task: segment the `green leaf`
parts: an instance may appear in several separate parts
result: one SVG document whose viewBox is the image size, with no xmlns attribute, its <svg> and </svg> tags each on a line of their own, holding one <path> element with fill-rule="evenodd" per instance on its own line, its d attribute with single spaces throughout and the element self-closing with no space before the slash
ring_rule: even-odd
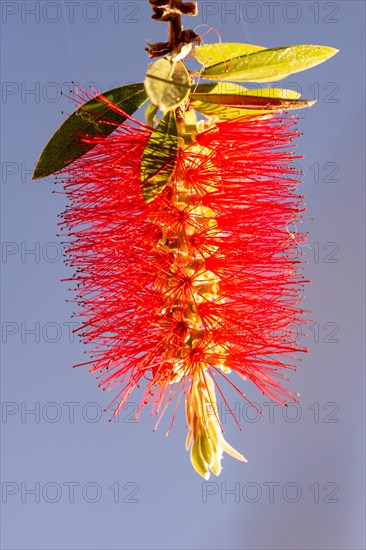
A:
<svg viewBox="0 0 366 550">
<path fill-rule="evenodd" d="M 255 112 L 247 113 L 238 109 L 234 109 L 218 104 L 211 104 L 207 102 L 207 95 L 212 94 L 218 94 L 223 95 L 230 94 L 241 95 L 247 92 L 247 88 L 239 84 L 228 82 L 221 82 L 217 83 L 209 83 L 192 86 L 192 93 L 190 97 L 190 104 L 198 111 L 207 116 L 217 117 L 221 120 L 226 120 L 249 114 L 258 114 Z M 194 99 L 196 95 L 199 99 Z"/>
<path fill-rule="evenodd" d="M 250 96 L 264 97 L 269 98 L 276 99 L 295 100 L 301 97 L 300 93 L 290 89 L 274 88 L 259 88 L 257 89 L 248 89 L 245 91 L 245 95 Z"/>
<path fill-rule="evenodd" d="M 203 45 L 192 48 L 192 57 L 196 59 L 200 63 L 204 65 L 212 65 L 223 62 L 226 60 L 245 55 L 258 51 L 266 49 L 265 47 L 250 44 L 232 43 L 216 43 L 212 44 Z"/>
<path fill-rule="evenodd" d="M 218 105 L 225 105 L 232 108 L 257 109 L 262 109 L 270 111 L 282 111 L 307 107 L 314 104 L 317 101 L 303 100 L 292 100 L 277 98 L 265 97 L 254 95 L 232 95 L 228 94 L 224 95 L 218 94 L 192 94 L 191 99 L 193 106 L 196 100 Z"/>
<path fill-rule="evenodd" d="M 200 430 L 198 437 L 200 452 L 201 455 L 207 465 L 210 466 L 213 464 L 215 457 L 214 448 L 212 443 L 206 432 L 204 430 Z"/>
<path fill-rule="evenodd" d="M 99 135 L 107 136 L 116 129 L 116 124 L 120 125 L 126 120 L 126 116 L 113 110 L 103 98 L 104 97 L 129 115 L 133 114 L 141 105 L 148 100 L 142 83 L 137 83 L 109 90 L 82 105 L 68 117 L 48 142 L 38 161 L 33 175 L 33 179 L 43 178 L 61 170 L 73 162 L 95 146 L 94 144 L 86 144 L 81 142 L 80 133 L 94 136 Z"/>
<path fill-rule="evenodd" d="M 204 479 L 208 480 L 210 476 L 209 470 L 205 460 L 202 455 L 200 444 L 198 438 L 192 443 L 191 454 L 191 462 L 193 466 L 197 473 L 203 477 Z"/>
<path fill-rule="evenodd" d="M 147 107 L 145 111 L 145 114 L 146 122 L 149 126 L 153 127 L 154 126 L 154 122 L 158 111 L 158 107 L 150 103 Z"/>
<path fill-rule="evenodd" d="M 276 99 L 264 97 L 248 96 L 225 96 L 224 101 L 222 96 L 211 95 L 205 97 L 205 102 L 192 95 L 191 105 L 196 109 L 207 116 L 215 116 L 222 120 L 226 120 L 238 117 L 271 114 L 284 111 L 300 109 L 312 106 L 317 101 L 311 100 L 296 100 Z"/>
<path fill-rule="evenodd" d="M 260 96 L 272 98 L 287 99 L 291 100 L 300 98 L 301 94 L 290 89 L 274 88 L 266 88 L 268 87 L 250 89 L 238 84 L 230 82 L 221 82 L 217 83 L 211 83 L 192 86 L 191 91 L 191 97 L 197 94 L 210 94 L 233 95 L 247 95 Z"/>
<path fill-rule="evenodd" d="M 247 88 L 238 84 L 227 82 L 221 82 L 219 83 L 211 83 L 192 86 L 192 93 L 190 97 L 190 104 L 198 111 L 207 116 L 217 117 L 222 120 L 226 120 L 242 116 L 245 114 L 238 109 L 233 109 L 220 105 L 221 101 L 214 105 L 207 103 L 207 96 L 210 94 L 215 94 L 224 95 L 228 94 L 241 95 L 247 91 Z M 195 99 L 196 95 L 198 99 Z"/>
<path fill-rule="evenodd" d="M 177 158 L 178 144 L 178 132 L 176 120 L 174 112 L 170 111 L 163 118 L 151 135 L 144 150 L 141 163 L 141 181 L 143 184 L 142 191 L 145 202 L 150 202 L 160 194 L 166 186 L 170 177 L 174 170 Z"/>
<path fill-rule="evenodd" d="M 144 84 L 146 92 L 152 103 L 163 111 L 173 110 L 183 103 L 188 97 L 190 89 L 190 77 L 188 72 L 184 65 L 181 61 L 175 62 L 170 58 L 161 58 L 150 65 L 147 72 Z"/>
<path fill-rule="evenodd" d="M 263 115 L 268 114 L 268 111 L 262 110 L 248 110 L 236 108 L 231 108 L 227 106 L 219 104 L 212 104 L 199 101 L 195 101 L 191 103 L 195 109 L 201 113 L 208 117 L 216 117 L 220 120 L 227 120 L 244 116 L 251 116 L 263 114 Z"/>
<path fill-rule="evenodd" d="M 219 82 L 215 83 L 207 83 L 203 84 L 195 85 L 191 87 L 191 94 L 197 94 L 195 93 L 204 94 L 209 94 L 213 93 L 218 94 L 237 94 L 239 95 L 246 92 L 248 89 L 241 85 L 229 82 Z"/>
<path fill-rule="evenodd" d="M 292 100 L 301 98 L 301 94 L 290 89 L 274 88 L 265 88 L 267 87 L 250 89 L 238 84 L 227 82 L 220 83 L 200 84 L 202 85 L 192 86 L 192 92 L 190 98 L 196 97 L 199 99 L 205 98 L 209 103 L 211 101 L 209 96 L 219 95 L 223 97 L 223 101 L 225 101 L 224 97 L 229 96 L 235 97 L 248 96 L 252 96 Z"/>
<path fill-rule="evenodd" d="M 302 71 L 319 64 L 336 54 L 339 51 L 331 47 L 312 45 L 296 45 L 279 48 L 269 49 L 263 50 L 246 55 L 235 57 L 226 62 L 222 62 L 206 67 L 204 71 L 196 74 L 210 80 L 269 82 L 282 79 L 294 73 Z"/>
<path fill-rule="evenodd" d="M 229 83 L 221 83 L 217 84 L 201 85 L 194 89 L 199 91 L 192 93 L 190 97 L 190 102 L 192 106 L 202 113 L 208 116 L 215 116 L 222 120 L 226 120 L 240 116 L 265 114 L 308 107 L 315 103 L 315 101 L 299 100 L 300 94 L 292 90 L 277 88 L 263 88 L 250 90 L 237 84 Z"/>
<path fill-rule="evenodd" d="M 184 124 L 187 126 L 195 126 L 197 123 L 197 118 L 196 113 L 194 109 L 189 109 L 191 110 L 186 110 L 184 114 Z"/>
</svg>

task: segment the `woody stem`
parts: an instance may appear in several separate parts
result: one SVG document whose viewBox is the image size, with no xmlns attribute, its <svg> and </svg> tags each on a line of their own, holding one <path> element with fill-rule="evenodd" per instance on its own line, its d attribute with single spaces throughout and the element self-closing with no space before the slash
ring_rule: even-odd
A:
<svg viewBox="0 0 366 550">
<path fill-rule="evenodd" d="M 182 32 L 183 28 L 181 20 L 181 16 L 179 12 L 175 12 L 170 22 L 169 29 L 169 41 L 170 51 L 172 51 L 179 45 L 180 41 L 180 36 Z M 169 6 L 173 11 L 176 6 L 178 0 L 170 0 Z"/>
</svg>

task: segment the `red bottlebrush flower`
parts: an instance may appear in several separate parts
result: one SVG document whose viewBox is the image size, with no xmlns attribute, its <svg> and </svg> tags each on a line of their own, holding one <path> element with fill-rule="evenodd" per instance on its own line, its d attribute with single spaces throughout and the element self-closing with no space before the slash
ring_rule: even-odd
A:
<svg viewBox="0 0 366 550">
<path fill-rule="evenodd" d="M 171 401 L 175 402 L 172 424 L 181 396 L 185 398 L 188 433 L 186 445 L 196 471 L 208 480 L 210 473 L 220 474 L 223 451 L 240 460 L 246 459 L 225 441 L 218 414 L 214 388 L 225 398 L 219 382 L 227 381 L 245 398 L 237 383 L 250 379 L 263 393 L 283 404 L 296 397 L 281 385 L 288 369 L 294 369 L 295 352 L 302 351 L 294 328 L 304 322 L 301 301 L 304 280 L 299 270 L 298 243 L 305 240 L 305 235 L 291 230 L 301 219 L 304 208 L 301 196 L 297 194 L 298 174 L 291 168 L 293 139 L 298 136 L 295 117 L 273 114 L 308 107 L 316 102 L 300 98 L 300 93 L 280 88 L 246 88 L 233 82 L 273 82 L 322 63 L 339 51 L 331 47 L 307 44 L 270 48 L 249 44 L 221 43 L 201 45 L 201 38 L 194 30 L 183 30 L 181 15 L 197 15 L 198 2 L 149 0 L 156 20 L 169 22 L 168 42 L 146 43 L 150 58 L 161 58 L 149 65 L 144 81 L 115 88 L 86 102 L 67 118 L 45 147 L 34 170 L 33 179 L 63 173 L 70 202 L 61 224 L 72 239 L 67 255 L 69 265 L 76 267 L 77 302 L 83 319 L 80 334 L 86 343 L 95 345 L 90 361 L 82 363 L 98 374 L 102 389 L 120 388 L 115 398 L 117 415 L 135 388 L 145 386 L 139 412 L 148 403 L 160 419 Z M 131 117 L 147 100 L 146 118 L 151 126 L 143 125 Z M 188 70 L 183 60 L 191 54 L 201 67 L 199 71 Z M 213 118 L 197 123 L 195 111 Z M 153 128 L 159 109 L 165 117 Z M 235 384 L 228 375 L 233 371 L 240 379 Z M 201 79 L 214 82 L 200 84 Z"/>
<path fill-rule="evenodd" d="M 215 401 L 215 386 L 223 397 L 220 383 L 225 380 L 240 391 L 240 378 L 253 381 L 263 393 L 283 404 L 294 395 L 280 385 L 286 377 L 286 369 L 294 369 L 295 352 L 304 351 L 292 335 L 294 326 L 304 323 L 301 301 L 304 281 L 299 269 L 298 243 L 305 240 L 305 234 L 290 231 L 301 219 L 304 209 L 303 198 L 297 193 L 298 175 L 290 166 L 295 157 L 292 142 L 298 135 L 295 116 L 247 117 L 203 125 L 188 145 L 181 137 L 176 166 L 163 191 L 147 204 L 143 199 L 140 179 L 141 159 L 152 129 L 131 119 L 109 136 L 82 138 L 96 146 L 64 172 L 64 183 L 70 202 L 63 216 L 63 225 L 72 239 L 67 254 L 69 264 L 77 268 L 74 278 L 82 323 L 81 334 L 86 344 L 94 344 L 91 360 L 85 364 L 99 376 L 101 388 L 119 388 L 117 414 L 135 388 L 145 384 L 141 407 L 151 403 L 153 413 L 161 415 L 172 400 L 177 405 L 181 397 L 185 397 L 188 428 L 187 448 L 191 448 L 192 464 L 207 479 L 210 472 L 220 473 L 222 451 L 242 460 L 246 460 L 223 439 Z M 231 382 L 230 371 L 240 376 L 237 382 Z"/>
</svg>

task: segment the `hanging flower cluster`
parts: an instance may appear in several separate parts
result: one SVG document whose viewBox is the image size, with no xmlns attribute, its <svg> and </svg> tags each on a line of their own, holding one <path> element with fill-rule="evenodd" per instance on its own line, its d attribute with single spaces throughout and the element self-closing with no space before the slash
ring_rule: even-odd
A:
<svg viewBox="0 0 366 550">
<path fill-rule="evenodd" d="M 153 2 L 154 19 L 171 22 L 170 41 L 148 46 L 150 57 L 165 55 L 150 65 L 144 84 L 135 84 L 111 90 L 85 102 L 67 119 L 48 144 L 37 165 L 35 178 L 58 172 L 70 200 L 61 223 L 70 238 L 66 262 L 76 269 L 74 277 L 81 321 L 80 335 L 93 349 L 88 367 L 97 374 L 101 388 L 117 389 L 115 414 L 119 413 L 135 388 L 144 387 L 139 413 L 144 405 L 150 405 L 158 423 L 169 404 L 173 405 L 172 424 L 181 398 L 185 401 L 188 434 L 186 443 L 195 470 L 206 479 L 220 473 L 223 451 L 244 462 L 244 456 L 231 447 L 224 438 L 216 401 L 216 389 L 224 400 L 223 384 L 233 385 L 244 398 L 243 381 L 251 380 L 263 393 L 283 404 L 296 397 L 281 385 L 289 369 L 294 369 L 296 353 L 303 350 L 291 328 L 305 322 L 301 303 L 304 282 L 297 247 L 307 236 L 291 229 L 301 222 L 305 206 L 297 190 L 299 175 L 291 164 L 296 158 L 294 141 L 299 135 L 296 118 L 287 111 L 312 105 L 290 90 L 263 88 L 251 90 L 225 81 L 271 81 L 314 65 L 333 55 L 337 50 L 319 46 L 294 46 L 271 50 L 248 44 L 214 44 L 203 46 L 194 31 L 183 31 L 180 21 L 181 14 L 195 15 L 197 6 L 192 2 Z M 204 66 L 198 73 L 189 72 L 182 59 L 190 52 Z M 132 114 L 149 99 L 146 125 L 133 118 Z M 200 84 L 195 77 L 222 82 Z M 197 122 L 196 110 L 205 118 Z M 164 117 L 155 119 L 160 108 Z"/>
</svg>

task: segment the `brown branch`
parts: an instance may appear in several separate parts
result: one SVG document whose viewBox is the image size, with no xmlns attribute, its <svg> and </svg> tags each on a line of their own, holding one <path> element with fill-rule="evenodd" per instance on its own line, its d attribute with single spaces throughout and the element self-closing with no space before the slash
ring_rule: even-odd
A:
<svg viewBox="0 0 366 550">
<path fill-rule="evenodd" d="M 181 13 L 174 12 L 174 8 L 178 6 L 179 0 L 170 0 L 170 7 L 173 12 L 173 16 L 170 22 L 169 27 L 169 42 L 171 51 L 175 50 L 178 46 L 180 42 L 179 41 L 180 36 L 182 32 L 183 28 L 181 20 Z"/>
<path fill-rule="evenodd" d="M 168 42 L 161 42 L 153 44 L 148 44 L 146 49 L 151 57 L 158 57 L 172 52 L 177 49 L 180 45 L 195 42 L 199 43 L 199 36 L 192 30 L 183 31 L 181 15 L 189 15 L 193 16 L 197 15 L 197 2 L 185 2 L 181 0 L 148 0 L 152 6 L 153 10 L 152 18 L 157 21 L 165 22 L 169 22 L 169 38 Z"/>
</svg>

